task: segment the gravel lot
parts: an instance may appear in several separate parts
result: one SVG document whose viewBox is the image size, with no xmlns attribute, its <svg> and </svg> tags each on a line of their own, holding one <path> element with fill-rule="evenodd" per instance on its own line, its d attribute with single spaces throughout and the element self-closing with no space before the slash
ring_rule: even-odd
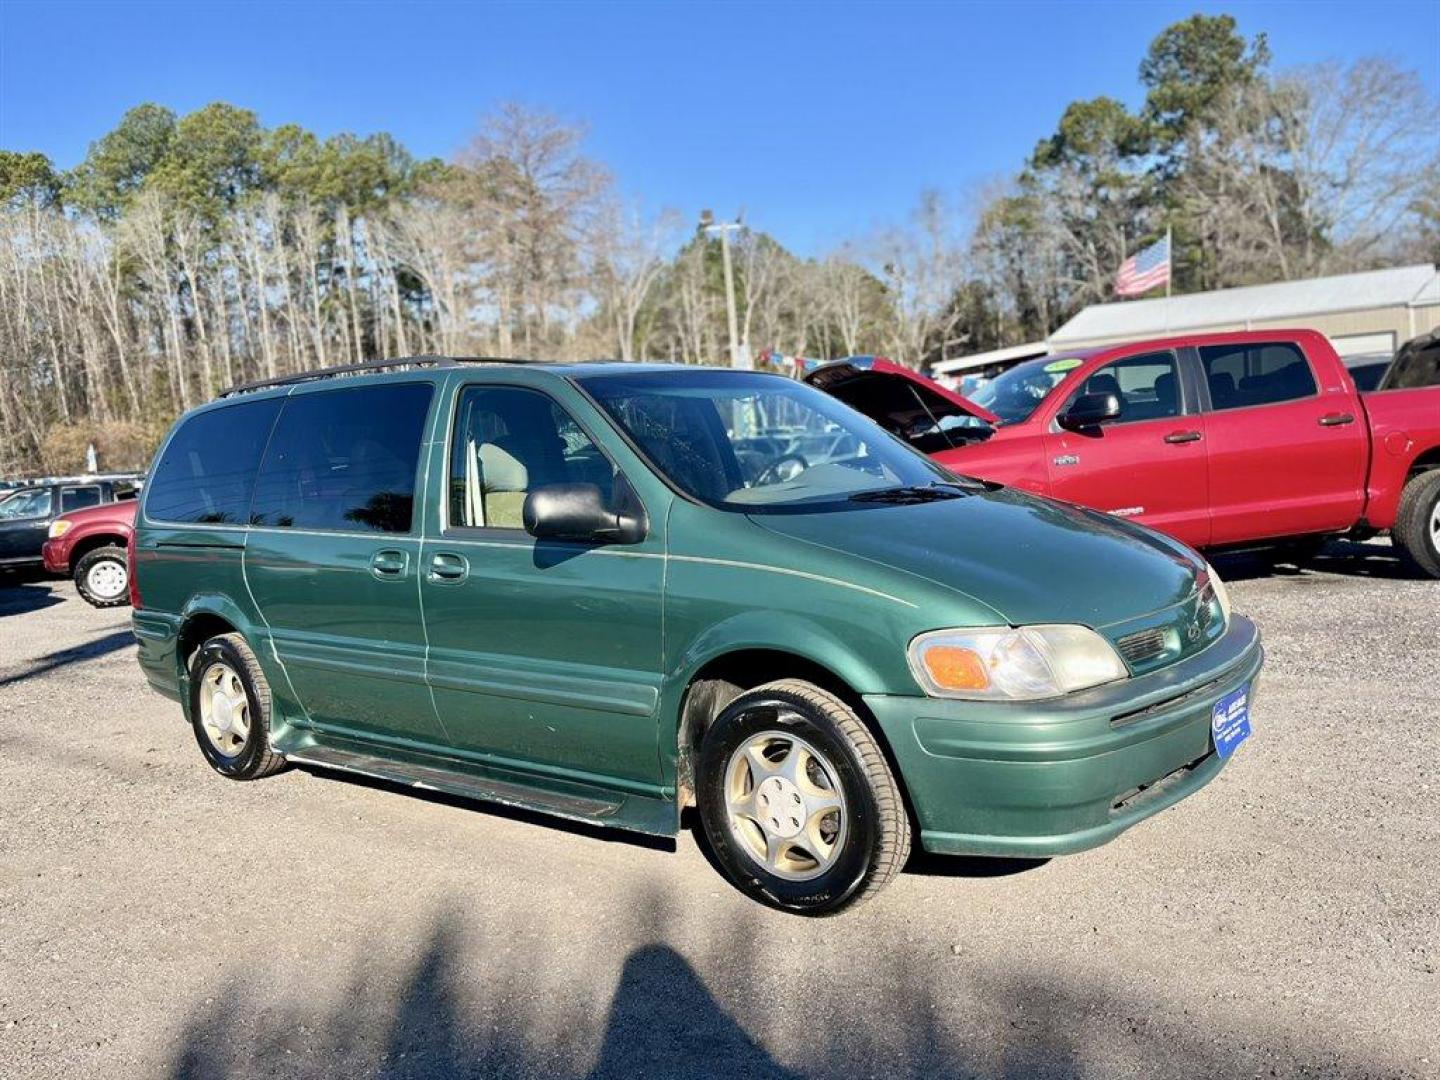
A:
<svg viewBox="0 0 1440 1080">
<path fill-rule="evenodd" d="M 133 659 L 127 611 L 92 611 L 67 583 L 0 581 L 0 1077 L 488 1076 L 987 1076 L 1440 1076 L 1440 773 L 1440 585 L 1401 580 L 1384 544 L 1335 546 L 1313 571 L 1272 574 L 1257 562 L 1221 560 L 1237 605 L 1261 623 L 1270 655 L 1253 738 L 1209 789 L 1099 851 L 1040 864 L 920 860 L 873 903 L 844 918 L 808 922 L 751 905 L 716 877 L 688 832 L 672 845 L 631 841 L 542 819 L 295 770 L 256 784 L 233 784 L 209 772 L 173 704 L 147 690 Z"/>
</svg>

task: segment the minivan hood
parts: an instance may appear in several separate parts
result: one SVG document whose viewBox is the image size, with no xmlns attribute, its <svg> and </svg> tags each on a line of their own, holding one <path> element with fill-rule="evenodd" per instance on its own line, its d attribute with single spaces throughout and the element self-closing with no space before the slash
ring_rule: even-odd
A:
<svg viewBox="0 0 1440 1080">
<path fill-rule="evenodd" d="M 1175 605 L 1192 596 L 1201 564 L 1183 545 L 1111 516 L 1009 489 L 911 505 L 859 504 L 852 510 L 756 513 L 751 520 L 773 533 L 918 576 L 990 607 L 1009 624 L 1074 623 L 1099 628 Z"/>
<path fill-rule="evenodd" d="M 972 416 L 991 424 L 998 423 L 999 418 L 981 406 L 917 372 L 885 359 L 864 357 L 847 359 L 824 365 L 805 375 L 804 381 L 836 397 L 854 409 L 869 417 L 891 432 L 906 430 L 928 416 L 937 422 L 945 417 Z"/>
</svg>

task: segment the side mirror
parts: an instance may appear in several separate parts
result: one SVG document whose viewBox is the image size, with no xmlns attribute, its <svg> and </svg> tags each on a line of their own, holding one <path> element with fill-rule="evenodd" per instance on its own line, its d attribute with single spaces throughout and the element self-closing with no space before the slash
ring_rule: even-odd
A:
<svg viewBox="0 0 1440 1080">
<path fill-rule="evenodd" d="M 598 486 L 587 483 L 561 483 L 541 486 L 531 491 L 523 502 L 522 517 L 525 531 L 536 538 L 609 543 L 636 543 L 645 538 L 648 527 L 643 512 L 635 513 L 627 507 L 619 511 L 609 508 Z"/>
<path fill-rule="evenodd" d="M 1118 419 L 1122 416 L 1123 408 L 1119 395 L 1112 393 L 1093 393 L 1080 395 L 1057 420 L 1061 427 L 1074 431 L 1079 431 L 1096 428 L 1106 422 Z"/>
</svg>

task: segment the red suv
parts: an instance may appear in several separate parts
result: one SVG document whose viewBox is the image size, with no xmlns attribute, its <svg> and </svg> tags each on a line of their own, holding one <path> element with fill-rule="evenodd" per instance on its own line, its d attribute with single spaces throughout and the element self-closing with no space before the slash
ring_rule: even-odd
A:
<svg viewBox="0 0 1440 1080">
<path fill-rule="evenodd" d="M 134 498 L 66 513 L 50 523 L 48 538 L 42 548 L 43 564 L 48 571 L 73 577 L 80 596 L 93 606 L 100 608 L 122 606 L 128 603 L 129 576 L 126 558 L 126 546 L 132 533 L 138 501 Z"/>
</svg>

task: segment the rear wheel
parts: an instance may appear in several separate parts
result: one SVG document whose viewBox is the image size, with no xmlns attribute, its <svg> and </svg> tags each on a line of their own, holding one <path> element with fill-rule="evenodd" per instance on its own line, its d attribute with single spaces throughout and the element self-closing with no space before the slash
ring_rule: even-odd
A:
<svg viewBox="0 0 1440 1080">
<path fill-rule="evenodd" d="M 79 595 L 88 603 L 97 608 L 109 608 L 128 604 L 128 571 L 125 548 L 118 546 L 108 545 L 88 552 L 76 562 L 73 576 Z"/>
<path fill-rule="evenodd" d="M 1411 478 L 1403 490 L 1396 521 L 1392 531 L 1392 541 L 1403 561 L 1409 568 L 1423 576 L 1440 580 L 1440 469 L 1433 469 Z"/>
<path fill-rule="evenodd" d="M 282 769 L 286 760 L 269 747 L 271 692 L 255 657 L 241 635 L 233 633 L 211 637 L 200 646 L 190 666 L 190 708 L 193 732 L 203 755 L 215 771 L 231 779 L 246 780 L 262 778 Z"/>
<path fill-rule="evenodd" d="M 910 825 L 897 784 L 874 737 L 845 702 L 811 684 L 794 679 L 765 685 L 736 697 L 715 719 L 704 737 L 697 779 L 699 809 L 706 836 L 718 863 L 735 886 L 761 903 L 800 915 L 830 915 L 871 897 L 898 873 L 910 851 Z"/>
</svg>

